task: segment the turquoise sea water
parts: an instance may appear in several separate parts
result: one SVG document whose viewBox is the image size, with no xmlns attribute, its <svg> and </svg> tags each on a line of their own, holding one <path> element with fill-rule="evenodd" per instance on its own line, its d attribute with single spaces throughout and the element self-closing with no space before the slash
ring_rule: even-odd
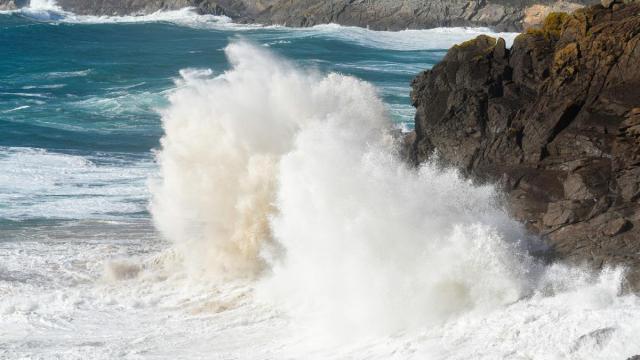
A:
<svg viewBox="0 0 640 360">
<path fill-rule="evenodd" d="M 264 46 L 306 68 L 313 68 L 320 72 L 338 72 L 355 76 L 376 85 L 394 120 L 400 126 L 411 128 L 413 112 L 408 96 L 410 81 L 418 72 L 431 66 L 443 57 L 445 45 L 473 35 L 475 31 L 435 34 L 432 42 L 426 33 L 376 33 L 361 29 L 326 26 L 312 29 L 241 27 L 213 17 L 202 20 L 188 13 L 178 20 L 116 22 L 110 21 L 65 21 L 65 16 L 50 12 L 23 12 L 0 14 L 0 144 L 0 227 L 64 220 L 147 218 L 146 179 L 154 174 L 153 149 L 157 149 L 162 132 L 158 110 L 166 106 L 166 98 L 182 68 L 211 69 L 216 75 L 229 68 L 222 49 L 232 40 L 240 37 Z"/>
</svg>

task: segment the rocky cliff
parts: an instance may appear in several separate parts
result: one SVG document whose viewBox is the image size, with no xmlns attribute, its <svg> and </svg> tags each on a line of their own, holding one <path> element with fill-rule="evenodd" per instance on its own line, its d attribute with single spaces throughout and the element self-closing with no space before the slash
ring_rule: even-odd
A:
<svg viewBox="0 0 640 360">
<path fill-rule="evenodd" d="M 497 182 L 503 186 L 513 215 L 524 222 L 532 232 L 542 235 L 550 246 L 553 257 L 578 262 L 587 262 L 599 267 L 609 264 L 626 264 L 632 269 L 629 279 L 640 290 L 640 2 L 625 4 L 608 0 L 599 5 L 579 10 L 571 15 L 555 13 L 546 18 L 543 28 L 526 32 L 517 37 L 512 48 L 507 49 L 503 40 L 482 36 L 451 49 L 441 63 L 418 76 L 413 83 L 412 101 L 417 109 L 415 139 L 411 148 L 414 161 L 421 162 L 436 151 L 444 162 L 459 167 L 475 180 Z"/>
<path fill-rule="evenodd" d="M 335 23 L 346 25 L 369 27 L 373 29 L 398 30 L 409 28 L 424 28 L 462 26 L 488 26 L 503 31 L 520 31 L 524 25 L 536 24 L 541 16 L 553 10 L 574 10 L 589 2 L 588 0 L 572 0 L 572 2 L 548 0 L 380 0 L 373 1 L 357 0 L 334 0 L 330 1 L 301 0 L 297 1 L 278 1 L 255 16 L 255 22 L 285 24 L 293 26 L 308 26 L 323 23 Z"/>
<path fill-rule="evenodd" d="M 221 15 L 226 15 L 238 22 L 270 24 L 279 24 L 291 26 L 309 26 L 326 23 L 334 23 L 372 28 L 382 30 L 392 30 L 428 28 L 444 26 L 486 26 L 505 31 L 519 31 L 524 27 L 537 24 L 551 11 L 572 11 L 595 0 L 344 0 L 173 0 L 58 0 L 57 2 L 63 9 L 80 14 L 110 15 L 144 14 L 160 10 L 178 9 L 189 6 L 194 7 L 201 13 Z M 0 8 L 13 8 L 27 5 L 29 0 L 0 0 Z"/>
</svg>

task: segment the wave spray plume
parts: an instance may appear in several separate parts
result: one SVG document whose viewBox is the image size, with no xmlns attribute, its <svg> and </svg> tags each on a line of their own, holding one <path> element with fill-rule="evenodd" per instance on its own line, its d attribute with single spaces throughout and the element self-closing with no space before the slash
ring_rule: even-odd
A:
<svg viewBox="0 0 640 360">
<path fill-rule="evenodd" d="M 429 162 L 418 169 L 409 168 L 399 159 L 391 132 L 392 125 L 374 86 L 355 78 L 333 73 L 325 76 L 299 68 L 260 47 L 241 41 L 234 41 L 225 50 L 232 69 L 215 77 L 208 71 L 184 71 L 162 119 L 166 133 L 158 157 L 161 167 L 161 179 L 153 188 L 152 214 L 160 231 L 175 243 L 191 275 L 222 279 L 257 278 L 257 296 L 312 324 L 312 328 L 342 339 L 352 336 L 383 334 L 437 322 L 463 312 L 492 309 L 532 294 L 546 269 L 530 257 L 524 230 L 496 205 L 497 194 L 492 186 L 475 186 L 452 170 L 445 170 Z"/>
</svg>

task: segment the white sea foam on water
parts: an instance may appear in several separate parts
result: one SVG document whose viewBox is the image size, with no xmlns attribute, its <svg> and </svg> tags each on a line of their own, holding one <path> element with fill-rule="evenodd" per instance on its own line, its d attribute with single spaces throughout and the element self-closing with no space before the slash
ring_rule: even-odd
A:
<svg viewBox="0 0 640 360">
<path fill-rule="evenodd" d="M 10 204 L 10 206 L 0 206 L 0 219 L 21 220 L 37 218 L 64 219 L 99 218 L 110 218 L 145 211 L 145 201 L 147 197 L 146 181 L 153 173 L 155 169 L 154 164 L 149 160 L 136 163 L 121 163 L 106 165 L 94 163 L 100 158 L 89 158 L 82 156 L 57 153 L 39 149 L 0 147 L 0 204 Z"/>
<path fill-rule="evenodd" d="M 64 19 L 69 13 L 62 10 L 57 4 L 55 0 L 29 0 L 29 7 L 25 7 L 18 10 L 6 11 L 3 13 L 19 13 L 34 19 L 42 21 L 56 21 Z"/>
<path fill-rule="evenodd" d="M 6 92 L 0 92 L 0 95 L 13 96 L 20 97 L 35 98 L 46 99 L 51 97 L 46 94 L 30 93 L 26 93 Z"/>
<path fill-rule="evenodd" d="M 44 85 L 32 85 L 24 86 L 21 88 L 26 90 L 30 89 L 57 89 L 62 88 L 66 86 L 66 84 L 52 84 L 46 85 L 42 84 Z"/>
<path fill-rule="evenodd" d="M 25 109 L 30 108 L 30 106 L 26 105 L 22 106 L 20 106 L 7 110 L 1 111 L 4 113 L 9 113 Z"/>
<path fill-rule="evenodd" d="M 233 30 L 246 30 L 251 29 L 263 27 L 259 25 L 249 25 L 235 24 L 227 16 L 203 15 L 197 14 L 194 8 L 187 7 L 179 10 L 173 10 L 159 11 L 145 15 L 106 16 L 80 15 L 64 10 L 53 0 L 31 1 L 30 6 L 15 10 L 0 12 L 1 13 L 15 13 L 41 21 L 45 21 L 78 24 L 101 24 L 165 22 L 188 27 Z"/>
<path fill-rule="evenodd" d="M 92 69 L 86 69 L 84 70 L 75 71 L 61 72 L 50 72 L 45 74 L 44 77 L 52 79 L 66 78 L 79 77 L 83 77 L 87 76 L 91 73 Z"/>
<path fill-rule="evenodd" d="M 401 75 L 415 75 L 428 68 L 430 68 L 430 65 L 425 63 L 415 63 L 400 65 L 397 63 L 389 61 L 360 61 L 353 63 L 341 63 L 335 64 L 336 68 L 349 70 L 353 71 L 355 69 L 363 71 L 368 71 L 377 73 L 381 73 Z"/>
<path fill-rule="evenodd" d="M 145 15 L 104 16 L 78 15 L 66 12 L 63 22 L 74 23 L 104 24 L 123 23 L 138 23 L 161 22 L 172 23 L 176 25 L 197 28 L 204 28 L 226 30 L 246 30 L 260 28 L 260 25 L 249 25 L 235 24 L 227 16 L 205 15 L 197 14 L 194 8 L 185 8 L 178 10 L 173 10 L 159 11 Z"/>
<path fill-rule="evenodd" d="M 155 92 L 147 91 L 141 91 L 119 88 L 121 89 L 113 89 L 101 97 L 88 97 L 75 101 L 71 102 L 73 108 L 83 109 L 89 112 L 94 112 L 113 117 L 114 121 L 103 128 L 111 127 L 121 129 L 128 127 L 135 128 L 141 124 L 149 121 L 144 118 L 140 118 L 140 114 L 153 112 L 155 108 L 161 107 L 164 103 L 164 91 Z"/>
<path fill-rule="evenodd" d="M 336 24 L 328 24 L 324 25 L 317 25 L 309 29 L 315 33 L 335 39 L 360 45 L 366 47 L 401 51 L 418 50 L 441 49 L 447 49 L 456 44 L 476 37 L 483 34 L 504 38 L 508 46 L 510 47 L 518 33 L 503 33 L 495 32 L 488 28 L 467 28 L 463 27 L 439 28 L 419 30 L 385 31 L 375 31 L 359 27 L 343 26 Z M 303 29 L 299 29 L 299 31 L 310 31 Z"/>
</svg>

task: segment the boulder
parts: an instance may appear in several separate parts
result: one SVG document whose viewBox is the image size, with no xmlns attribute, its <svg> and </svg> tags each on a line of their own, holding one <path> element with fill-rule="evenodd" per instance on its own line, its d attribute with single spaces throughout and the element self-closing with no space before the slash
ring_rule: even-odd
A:
<svg viewBox="0 0 640 360">
<path fill-rule="evenodd" d="M 640 287 L 640 148 L 640 2 L 620 3 L 607 7 L 597 5 L 571 13 L 551 13 L 542 27 L 530 29 L 517 37 L 511 49 L 507 49 L 503 40 L 483 36 L 451 48 L 440 64 L 416 76 L 412 84 L 412 101 L 417 110 L 414 135 L 408 153 L 413 163 L 421 163 L 437 151 L 442 161 L 459 168 L 476 182 L 496 182 L 505 192 L 507 205 L 513 216 L 522 221 L 530 231 L 543 237 L 549 245 L 552 258 L 581 263 L 587 262 L 599 267 L 611 264 L 622 264 L 630 267 L 629 280 L 636 288 Z"/>
</svg>

